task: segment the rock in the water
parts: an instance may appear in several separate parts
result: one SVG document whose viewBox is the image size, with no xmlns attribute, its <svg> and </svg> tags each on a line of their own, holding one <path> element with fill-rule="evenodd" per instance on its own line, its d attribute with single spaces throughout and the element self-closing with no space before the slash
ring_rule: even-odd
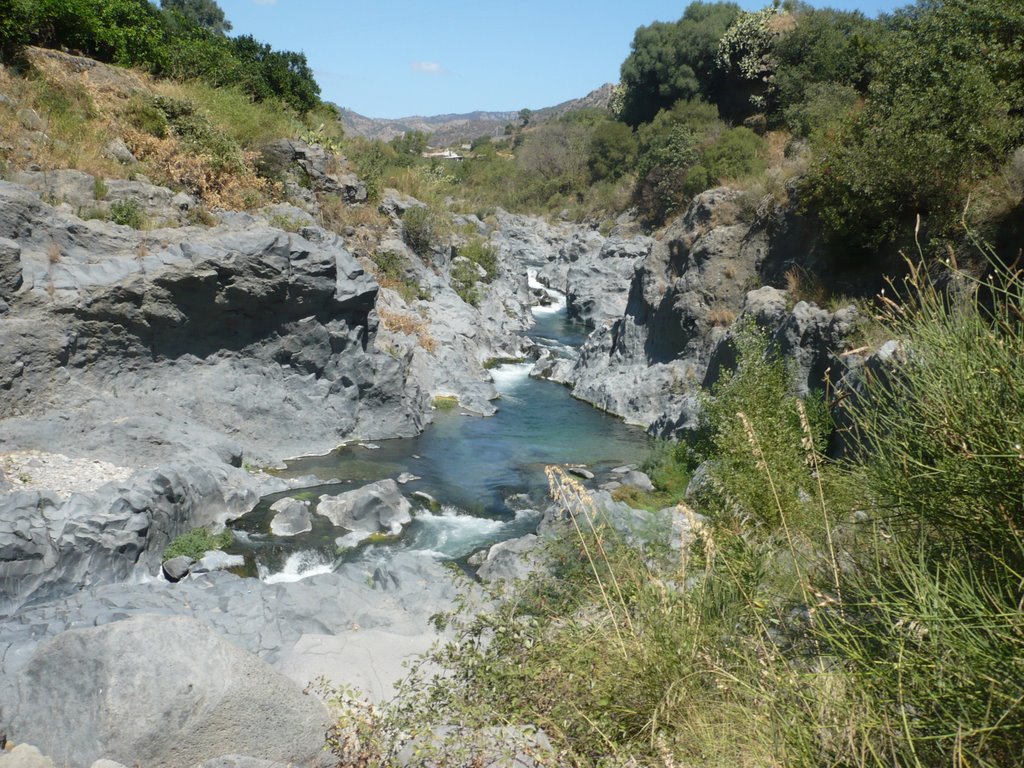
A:
<svg viewBox="0 0 1024 768">
<path fill-rule="evenodd" d="M 401 493 L 394 479 L 385 479 L 336 496 L 321 496 L 316 512 L 328 518 L 334 525 L 359 531 L 400 533 L 403 525 L 411 521 L 411 504 Z"/>
<path fill-rule="evenodd" d="M 312 530 L 312 520 L 309 508 L 309 502 L 292 498 L 283 498 L 271 505 L 271 510 L 276 513 L 270 524 L 271 532 L 277 536 L 292 536 Z"/>
<path fill-rule="evenodd" d="M 566 467 L 567 472 L 585 480 L 593 480 L 595 477 L 594 473 L 583 467 L 571 466 Z"/>
<path fill-rule="evenodd" d="M 402 472 L 397 479 L 398 484 L 406 484 L 421 479 L 420 477 L 414 474 L 407 472 Z"/>
<path fill-rule="evenodd" d="M 412 493 L 412 497 L 424 503 L 428 508 L 433 509 L 439 506 L 439 502 L 432 496 L 430 494 L 423 491 L 415 491 Z"/>
<path fill-rule="evenodd" d="M 312 762 L 322 747 L 327 714 L 321 703 L 256 657 L 228 643 L 195 620 L 175 617 L 144 616 L 95 628 L 68 630 L 38 648 L 19 680 L 22 693 L 17 708 L 8 714 L 12 738 L 33 742 L 64 766 L 88 768 L 96 758 L 107 757 L 129 765 L 187 768 L 219 755 L 242 754 L 286 762 Z"/>
<path fill-rule="evenodd" d="M 534 533 L 493 545 L 488 552 L 486 561 L 480 566 L 477 573 L 481 580 L 488 582 L 501 581 L 512 581 L 525 578 L 538 570 L 540 559 L 536 550 L 540 541 Z"/>
<path fill-rule="evenodd" d="M 244 567 L 245 563 L 244 557 L 240 555 L 233 555 L 217 550 L 213 550 L 207 552 L 202 558 L 191 567 L 190 574 L 194 576 L 217 571 L 224 571 L 236 568 Z"/>
<path fill-rule="evenodd" d="M 166 579 L 174 584 L 189 574 L 190 569 L 195 561 L 190 557 L 183 555 L 165 561 L 162 565 L 162 571 Z"/>
</svg>

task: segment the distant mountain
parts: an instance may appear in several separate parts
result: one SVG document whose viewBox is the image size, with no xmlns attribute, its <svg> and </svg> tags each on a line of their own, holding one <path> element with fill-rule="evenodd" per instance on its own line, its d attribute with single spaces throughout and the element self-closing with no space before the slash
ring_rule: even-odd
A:
<svg viewBox="0 0 1024 768">
<path fill-rule="evenodd" d="M 415 116 L 393 119 L 378 119 L 366 117 L 344 107 L 340 112 L 340 119 L 348 135 L 388 141 L 408 131 L 421 131 L 428 134 L 431 146 L 450 146 L 485 135 L 494 137 L 503 135 L 506 125 L 519 120 L 519 111 L 493 112 L 479 111 L 463 114 L 449 114 L 430 116 Z M 605 84 L 584 97 L 534 111 L 530 122 L 538 123 L 553 119 L 573 110 L 592 107 L 607 108 L 610 103 L 614 86 L 610 84 Z"/>
</svg>

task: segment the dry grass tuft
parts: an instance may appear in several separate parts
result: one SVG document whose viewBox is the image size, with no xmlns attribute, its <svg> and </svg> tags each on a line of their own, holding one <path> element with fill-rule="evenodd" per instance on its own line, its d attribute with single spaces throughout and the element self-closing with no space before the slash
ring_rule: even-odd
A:
<svg viewBox="0 0 1024 768">
<path fill-rule="evenodd" d="M 713 327 L 728 327 L 733 323 L 736 318 L 737 314 L 734 310 L 724 307 L 714 307 L 709 310 L 706 317 L 708 323 Z"/>
<path fill-rule="evenodd" d="M 817 276 L 805 268 L 798 266 L 794 266 L 785 272 L 786 288 L 789 298 L 793 305 L 802 301 L 815 304 L 821 307 L 826 306 L 829 296 L 828 292 Z"/>
<path fill-rule="evenodd" d="M 395 312 L 381 309 L 378 313 L 383 327 L 388 331 L 416 337 L 419 345 L 428 352 L 434 352 L 438 345 L 436 340 L 429 332 L 428 323 L 422 318 L 413 314 L 402 312 Z"/>
<path fill-rule="evenodd" d="M 153 170 L 159 181 L 172 185 L 180 185 L 201 199 L 209 208 L 248 209 L 280 196 L 280 185 L 258 176 L 255 170 L 256 153 L 244 152 L 246 163 L 243 167 L 228 167 L 208 154 L 184 152 L 175 137 L 158 138 L 134 129 L 125 129 L 125 140 L 132 152 Z"/>
</svg>

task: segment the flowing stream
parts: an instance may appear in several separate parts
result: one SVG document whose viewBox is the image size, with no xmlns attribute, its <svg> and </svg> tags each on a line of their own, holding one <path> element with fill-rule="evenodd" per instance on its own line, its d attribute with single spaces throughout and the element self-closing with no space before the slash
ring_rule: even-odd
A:
<svg viewBox="0 0 1024 768">
<path fill-rule="evenodd" d="M 345 446 L 326 456 L 302 458 L 290 462 L 282 477 L 312 475 L 340 482 L 265 497 L 253 511 L 234 523 L 237 541 L 233 550 L 246 555 L 249 573 L 268 581 L 290 581 L 329 571 L 342 563 L 358 560 L 377 562 L 395 550 L 410 549 L 430 552 L 440 558 L 459 561 L 482 547 L 533 531 L 548 497 L 544 467 L 549 464 L 584 464 L 596 472 L 643 459 L 651 444 L 645 433 L 572 398 L 564 386 L 528 377 L 532 362 L 500 365 L 491 372 L 500 395 L 497 414 L 486 419 L 455 410 L 437 413 L 433 424 L 416 437 Z M 379 479 L 396 478 L 405 471 L 419 477 L 402 486 L 403 493 L 415 503 L 414 520 L 397 539 L 364 541 L 352 546 L 326 518 L 313 514 L 313 530 L 290 538 L 270 534 L 271 504 L 286 495 L 316 501 L 322 494 L 337 494 Z M 549 290 L 551 305 L 534 309 L 536 322 L 528 336 L 557 355 L 568 357 L 585 338 L 586 329 L 566 319 L 564 294 Z M 438 500 L 433 509 L 412 497 L 419 490 Z"/>
</svg>

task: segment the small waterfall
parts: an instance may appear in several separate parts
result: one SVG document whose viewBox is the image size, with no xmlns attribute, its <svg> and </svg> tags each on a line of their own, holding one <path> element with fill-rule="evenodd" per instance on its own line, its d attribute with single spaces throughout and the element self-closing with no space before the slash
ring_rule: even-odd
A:
<svg viewBox="0 0 1024 768">
<path fill-rule="evenodd" d="M 549 315 L 556 314 L 562 311 L 566 308 L 566 294 L 560 291 L 548 287 L 544 285 L 537 280 L 537 272 L 534 268 L 527 271 L 528 284 L 531 290 L 538 291 L 544 291 L 552 302 L 546 306 L 538 305 L 531 308 L 534 315 Z"/>
</svg>

